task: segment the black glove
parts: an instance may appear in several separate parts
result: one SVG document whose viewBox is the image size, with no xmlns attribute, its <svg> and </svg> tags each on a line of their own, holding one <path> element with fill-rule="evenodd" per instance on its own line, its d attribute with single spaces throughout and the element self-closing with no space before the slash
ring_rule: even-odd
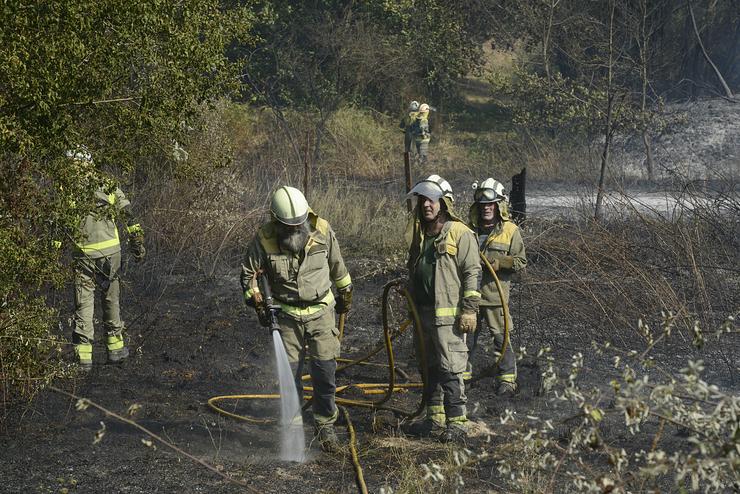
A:
<svg viewBox="0 0 740 494">
<path fill-rule="evenodd" d="M 137 234 L 129 237 L 129 248 L 135 260 L 138 262 L 142 261 L 145 257 L 146 253 L 146 250 L 144 246 L 144 238 L 142 234 Z"/>
<path fill-rule="evenodd" d="M 351 284 L 346 287 L 338 291 L 338 295 L 336 301 L 335 310 L 337 314 L 344 314 L 349 312 L 351 306 L 352 300 L 352 294 L 353 288 Z"/>
</svg>

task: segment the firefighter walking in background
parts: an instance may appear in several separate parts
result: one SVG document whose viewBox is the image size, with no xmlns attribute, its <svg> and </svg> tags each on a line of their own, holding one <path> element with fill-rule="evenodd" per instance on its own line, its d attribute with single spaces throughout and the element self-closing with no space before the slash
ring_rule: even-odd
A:
<svg viewBox="0 0 740 494">
<path fill-rule="evenodd" d="M 410 243 L 408 263 L 409 275 L 409 290 L 420 315 L 427 368 L 423 392 L 426 405 L 426 415 L 424 419 L 411 425 L 407 430 L 410 434 L 425 437 L 438 435 L 442 442 L 464 442 L 467 436 L 466 397 L 463 376 L 467 363 L 468 353 L 464 335 L 475 331 L 480 294 L 478 290 L 481 269 L 475 234 L 452 212 L 453 198 L 450 183 L 436 175 L 432 175 L 414 185 L 408 195 L 418 198 L 407 232 L 407 239 Z"/>
<path fill-rule="evenodd" d="M 477 235 L 480 252 L 488 259 L 501 283 L 504 297 L 500 296 L 494 280 L 487 267 L 484 266 L 481 288 L 480 320 L 485 322 L 492 334 L 496 352 L 504 352 L 498 367 L 496 395 L 513 395 L 517 388 L 517 376 L 516 359 L 510 340 L 503 350 L 504 336 L 504 315 L 503 306 L 509 307 L 510 281 L 514 273 L 524 268 L 527 263 L 525 249 L 519 227 L 509 218 L 508 201 L 503 185 L 492 178 L 488 178 L 481 183 L 474 183 L 474 202 L 469 209 L 469 218 L 470 226 Z M 508 324 L 510 332 L 513 327 L 511 317 L 509 317 Z M 477 345 L 477 333 L 473 343 L 473 349 Z M 472 367 L 468 366 L 468 373 L 472 373 Z"/>
<path fill-rule="evenodd" d="M 310 358 L 310 373 L 314 390 L 312 402 L 316 436 L 325 452 L 339 450 L 339 442 L 334 429 L 338 414 L 335 399 L 336 385 L 335 381 L 336 361 L 340 352 L 339 332 L 335 324 L 335 312 L 340 315 L 349 311 L 352 299 L 351 278 L 344 263 L 336 237 L 328 222 L 315 214 L 310 208 L 303 194 L 297 188 L 282 186 L 273 194 L 271 202 L 271 220 L 261 227 L 249 247 L 242 268 L 240 280 L 246 303 L 255 308 L 262 325 L 269 328 L 270 322 L 265 300 L 256 281 L 261 272 L 266 276 L 275 302 L 281 307 L 278 317 L 281 337 L 292 369 L 295 375 L 298 390 L 302 391 L 301 376 L 306 347 Z M 336 298 L 331 289 L 333 284 L 338 289 Z"/>
<path fill-rule="evenodd" d="M 412 101 L 409 106 L 408 111 L 401 120 L 399 126 L 404 133 L 404 153 L 410 153 L 412 144 L 414 141 L 413 126 L 416 119 L 419 108 L 419 101 Z"/>
<path fill-rule="evenodd" d="M 140 225 L 132 220 L 128 212 L 130 203 L 120 188 L 110 183 L 98 187 L 95 193 L 96 209 L 82 220 L 74 251 L 75 285 L 75 304 L 73 341 L 76 357 L 81 368 L 87 371 L 92 368 L 93 356 L 94 326 L 93 322 L 96 288 L 100 293 L 108 359 L 108 363 L 119 363 L 130 355 L 124 341 L 124 325 L 120 315 L 120 284 L 121 248 L 116 220 L 123 220 L 126 224 L 130 251 L 137 261 L 144 260 L 145 254 L 143 231 Z M 67 155 L 84 173 L 93 174 L 92 156 L 85 148 L 67 151 Z"/>
<path fill-rule="evenodd" d="M 428 162 L 428 148 L 431 136 L 428 118 L 429 116 L 430 106 L 424 103 L 419 106 L 419 110 L 412 126 L 412 131 L 414 138 L 417 154 L 417 159 L 420 165 L 424 165 Z"/>
</svg>

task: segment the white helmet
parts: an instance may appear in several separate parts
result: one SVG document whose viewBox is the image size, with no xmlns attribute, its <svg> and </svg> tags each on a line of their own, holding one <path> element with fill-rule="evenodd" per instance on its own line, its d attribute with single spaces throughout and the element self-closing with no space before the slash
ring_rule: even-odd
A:
<svg viewBox="0 0 740 494">
<path fill-rule="evenodd" d="M 291 226 L 295 226 L 300 225 L 305 222 L 308 216 L 309 207 L 304 195 L 301 191 L 293 187 L 287 186 L 283 186 L 273 193 L 271 204 L 271 213 L 275 219 L 284 224 Z"/>
<path fill-rule="evenodd" d="M 74 149 L 70 149 L 65 152 L 65 156 L 76 161 L 81 162 L 88 163 L 92 163 L 92 158 L 91 154 L 85 146 L 81 146 Z"/>
<path fill-rule="evenodd" d="M 409 106 L 409 111 L 418 111 L 419 109 L 419 102 L 414 100 L 414 101 L 411 102 Z"/>
<path fill-rule="evenodd" d="M 430 107 L 428 104 L 424 103 L 419 106 L 419 112 L 423 113 L 428 112 L 429 112 L 430 108 Z"/>
<path fill-rule="evenodd" d="M 447 198 L 454 202 L 454 199 L 452 189 L 448 181 L 435 174 L 436 175 L 431 175 L 425 179 L 417 182 L 407 195 L 407 198 L 414 196 L 423 196 L 437 202 L 440 198 Z"/>
<path fill-rule="evenodd" d="M 492 178 L 487 178 L 479 185 L 477 181 L 471 186 L 475 190 L 474 195 L 474 201 L 477 203 L 493 203 L 508 200 L 503 184 Z"/>
</svg>

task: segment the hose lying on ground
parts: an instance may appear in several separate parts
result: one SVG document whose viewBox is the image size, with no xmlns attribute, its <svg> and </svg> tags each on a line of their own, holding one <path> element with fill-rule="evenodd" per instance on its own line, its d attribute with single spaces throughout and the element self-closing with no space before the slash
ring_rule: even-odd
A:
<svg viewBox="0 0 740 494">
<path fill-rule="evenodd" d="M 362 400 L 343 398 L 338 395 L 335 402 L 339 405 L 352 406 L 388 410 L 405 417 L 413 417 L 419 415 L 426 405 L 422 402 L 415 412 L 410 412 L 386 405 L 394 392 L 405 389 L 423 387 L 423 383 L 416 383 L 396 384 L 396 378 L 395 359 L 393 351 L 392 340 L 404 333 L 411 323 L 408 321 L 404 322 L 396 333 L 392 335 L 389 325 L 388 316 L 388 298 L 390 290 L 394 287 L 399 287 L 398 291 L 404 295 L 410 310 L 419 342 L 419 355 L 422 364 L 421 369 L 426 373 L 426 353 L 421 336 L 421 325 L 417 310 L 408 291 L 403 287 L 404 281 L 396 280 L 385 284 L 382 299 L 382 311 L 384 335 L 383 343 L 364 356 L 354 360 L 340 359 L 338 360 L 349 362 L 336 370 L 343 370 L 355 365 L 378 365 L 378 364 L 366 362 L 385 348 L 388 360 L 389 379 L 387 383 L 361 383 L 348 386 L 339 386 L 336 391 L 337 395 L 349 388 L 359 388 L 364 390 L 365 394 L 379 394 L 379 388 L 384 395 L 378 400 Z M 256 424 L 268 424 L 277 422 L 273 419 L 265 419 L 232 413 L 215 404 L 221 401 L 232 400 L 279 399 L 280 394 L 241 394 L 235 395 L 214 396 L 208 400 L 208 405 L 216 412 L 229 417 Z M 343 334 L 344 318 L 340 317 L 340 334 Z M 304 399 L 309 403 L 313 395 L 304 395 Z M 313 391 L 312 387 L 304 386 L 304 391 Z M 310 380 L 310 375 L 304 375 L 301 380 Z M 426 380 L 425 374 L 421 379 Z"/>
</svg>

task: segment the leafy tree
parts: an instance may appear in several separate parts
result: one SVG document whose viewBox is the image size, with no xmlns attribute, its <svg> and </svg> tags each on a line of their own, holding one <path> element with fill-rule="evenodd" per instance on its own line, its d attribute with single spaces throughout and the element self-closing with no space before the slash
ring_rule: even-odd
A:
<svg viewBox="0 0 740 494">
<path fill-rule="evenodd" d="M 185 0 L 178 2 L 145 2 L 70 0 L 63 2 L 24 2 L 9 0 L 0 7 L 0 161 L 0 262 L 3 266 L 0 288 L 1 387 L 6 395 L 37 378 L 51 376 L 56 360 L 44 357 L 57 343 L 51 331 L 55 314 L 44 306 L 44 294 L 50 283 L 59 285 L 64 278 L 52 240 L 63 240 L 92 206 L 86 198 L 104 179 L 101 167 L 129 177 L 146 175 L 151 167 L 175 166 L 171 156 L 173 142 L 184 139 L 189 120 L 200 103 L 237 87 L 236 65 L 225 57 L 225 47 L 235 40 L 249 44 L 256 15 L 247 7 L 226 8 L 216 0 Z M 100 166 L 92 175 L 84 173 L 64 158 L 64 150 L 85 145 Z M 22 388 L 30 394 L 35 387 Z"/>
</svg>

